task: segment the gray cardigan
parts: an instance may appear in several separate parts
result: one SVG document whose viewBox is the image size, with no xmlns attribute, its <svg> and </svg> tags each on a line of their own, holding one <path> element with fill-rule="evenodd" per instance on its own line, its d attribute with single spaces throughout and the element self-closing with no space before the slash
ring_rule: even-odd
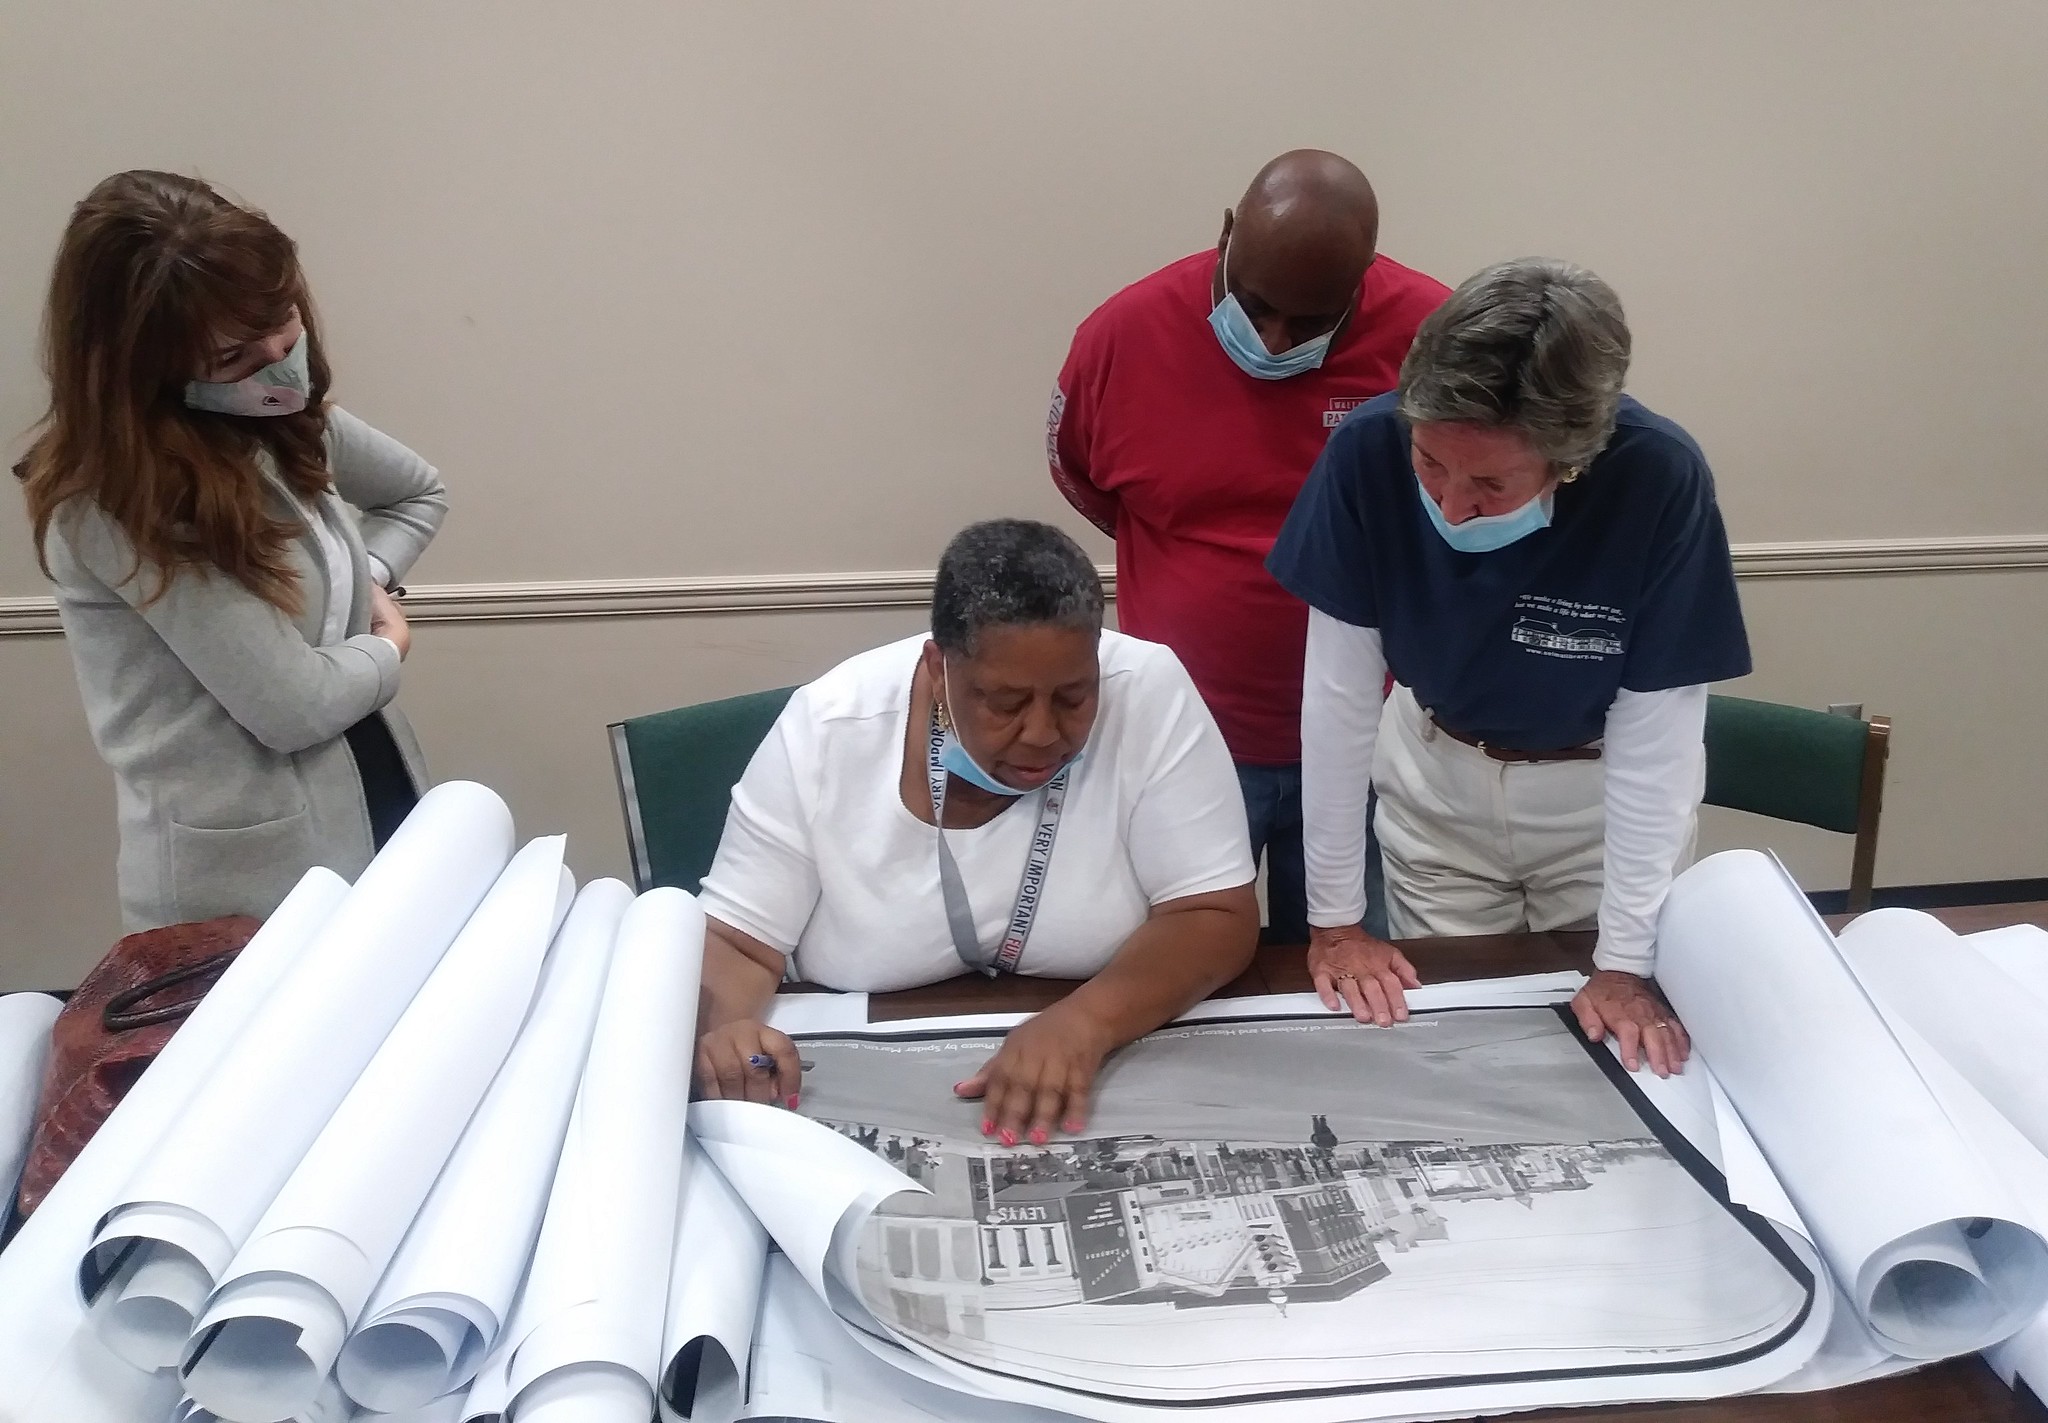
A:
<svg viewBox="0 0 2048 1423">
<path fill-rule="evenodd" d="M 132 545 L 97 507 L 70 505 L 54 521 L 45 547 L 91 733 L 115 775 L 120 836 L 118 891 L 128 932 L 228 914 L 268 915 L 309 867 L 323 864 L 353 881 L 374 853 L 361 777 L 342 733 L 380 709 L 418 787 L 427 785 L 417 741 L 391 701 L 399 688 L 400 662 L 394 645 L 369 633 L 372 553 L 397 581 L 410 568 L 443 522 L 447 501 L 438 473 L 415 453 L 340 409 L 329 407 L 326 438 L 332 489 L 309 506 L 298 501 L 265 463 L 276 511 L 303 521 L 318 517 L 347 544 L 354 570 L 351 588 L 334 588 L 310 527 L 288 554 L 303 591 L 304 610 L 294 620 L 224 575 L 180 569 L 158 600 L 140 606 L 157 581 L 153 571 L 132 577 Z M 315 646 L 327 603 L 338 596 L 349 602 L 346 641 Z"/>
</svg>

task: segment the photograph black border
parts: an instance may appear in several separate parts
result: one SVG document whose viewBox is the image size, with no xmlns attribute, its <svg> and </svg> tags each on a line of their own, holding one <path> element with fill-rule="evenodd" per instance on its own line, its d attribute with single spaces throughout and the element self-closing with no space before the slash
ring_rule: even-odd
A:
<svg viewBox="0 0 2048 1423">
<path fill-rule="evenodd" d="M 1567 1004 L 1477 1004 L 1414 1011 L 1414 1018 L 1448 1013 L 1516 1011 L 1552 1013 L 1673 1159 L 1779 1263 L 1806 1293 L 1804 1302 L 1791 1321 L 1772 1338 L 1725 1355 L 1667 1363 L 1641 1363 L 1426 1378 L 1217 1395 L 1201 1399 L 1153 1400 L 1056 1383 L 963 1360 L 927 1344 L 951 1366 L 1002 1380 L 1105 1401 L 1165 1410 L 1204 1408 L 1428 1390 L 1585 1379 L 1691 1374 L 1743 1364 L 1777 1349 L 1806 1326 L 1817 1299 L 1816 1277 L 1771 1222 L 1730 1198 L 1725 1175 L 1659 1112 L 1604 1042 L 1588 1040 Z M 886 1032 L 851 1030 L 792 1033 L 796 1042 L 866 1041 L 889 1042 L 1003 1040 L 1008 1028 L 961 1028 Z M 1336 1023 L 1348 1020 L 1332 1014 L 1265 1014 L 1247 1013 L 1172 1022 L 1155 1031 L 1255 1023 Z M 892 1345 L 912 1353 L 899 1339 Z"/>
</svg>

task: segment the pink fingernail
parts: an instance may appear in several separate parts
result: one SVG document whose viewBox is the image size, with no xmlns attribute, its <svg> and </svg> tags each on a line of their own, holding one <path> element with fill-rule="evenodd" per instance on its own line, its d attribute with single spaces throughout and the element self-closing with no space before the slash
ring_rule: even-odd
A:
<svg viewBox="0 0 2048 1423">
<path fill-rule="evenodd" d="M 1029 1136 L 1033 1143 L 1041 1146 L 1047 1144 L 1049 1140 L 1049 1133 L 1043 1129 L 1033 1129 Z"/>
<path fill-rule="evenodd" d="M 1000 1134 L 1001 1143 L 1006 1146 L 1013 1146 L 1017 1144 L 1017 1135 L 1013 1130 L 1005 1129 Z"/>
<path fill-rule="evenodd" d="M 786 1100 L 786 1106 L 790 1109 L 794 1109 L 798 1107 L 799 1103 L 799 1096 L 795 1095 L 791 1095 Z"/>
<path fill-rule="evenodd" d="M 985 1118 L 981 1125 L 981 1130 L 984 1135 L 991 1134 L 995 1128 L 993 1118 Z"/>
<path fill-rule="evenodd" d="M 1069 1134 L 1077 1134 L 1083 1129 L 1083 1123 L 1078 1120 L 1070 1120 L 1062 1125 L 1062 1130 Z"/>
</svg>

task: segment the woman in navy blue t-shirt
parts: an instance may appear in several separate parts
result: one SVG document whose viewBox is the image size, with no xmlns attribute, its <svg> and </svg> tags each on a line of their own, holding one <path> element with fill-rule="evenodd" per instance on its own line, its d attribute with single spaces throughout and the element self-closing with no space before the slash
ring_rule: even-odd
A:
<svg viewBox="0 0 2048 1423">
<path fill-rule="evenodd" d="M 1382 1024 L 1404 1016 L 1403 989 L 1418 982 L 1400 951 L 1363 931 L 1367 793 L 1376 785 L 1391 931 L 1398 937 L 1597 927 L 1596 972 L 1573 1005 L 1588 1036 L 1615 1035 L 1627 1065 L 1674 1071 L 1689 1053 L 1685 1033 L 1651 983 L 1656 915 L 1678 866 L 1689 857 L 1704 779 L 1703 728 L 1708 684 L 1751 669 L 1728 545 L 1704 455 L 1683 430 L 1622 394 L 1631 340 L 1616 293 L 1590 271 L 1557 260 L 1523 259 L 1482 270 L 1421 325 L 1396 391 L 1358 408 L 1335 432 L 1284 527 L 1268 565 L 1279 581 L 1311 606 L 1303 711 L 1303 793 L 1312 972 L 1325 1001 Z"/>
</svg>

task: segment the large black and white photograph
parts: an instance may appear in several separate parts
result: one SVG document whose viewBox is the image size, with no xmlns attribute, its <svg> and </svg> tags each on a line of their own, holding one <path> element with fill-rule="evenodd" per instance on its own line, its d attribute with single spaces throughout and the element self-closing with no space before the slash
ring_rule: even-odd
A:
<svg viewBox="0 0 2048 1423">
<path fill-rule="evenodd" d="M 866 1305 L 891 1328 L 961 1363 L 1064 1388 L 1170 1403 L 1518 1376 L 1705 1368 L 1772 1346 L 1798 1327 L 1811 1303 L 1811 1278 L 1757 1226 L 1735 1213 L 1658 1138 L 1644 1103 L 1607 1073 L 1554 1008 L 1434 1011 L 1387 1030 L 1336 1018 L 1220 1022 L 1163 1029 L 1116 1056 L 1102 1074 L 1090 1121 L 1082 1135 L 1006 1148 L 980 1134 L 981 1109 L 951 1091 L 999 1046 L 1000 1033 L 806 1039 L 803 1111 L 899 1168 L 928 1192 L 894 1196 L 866 1222 L 858 1247 L 858 1287 Z"/>
</svg>

